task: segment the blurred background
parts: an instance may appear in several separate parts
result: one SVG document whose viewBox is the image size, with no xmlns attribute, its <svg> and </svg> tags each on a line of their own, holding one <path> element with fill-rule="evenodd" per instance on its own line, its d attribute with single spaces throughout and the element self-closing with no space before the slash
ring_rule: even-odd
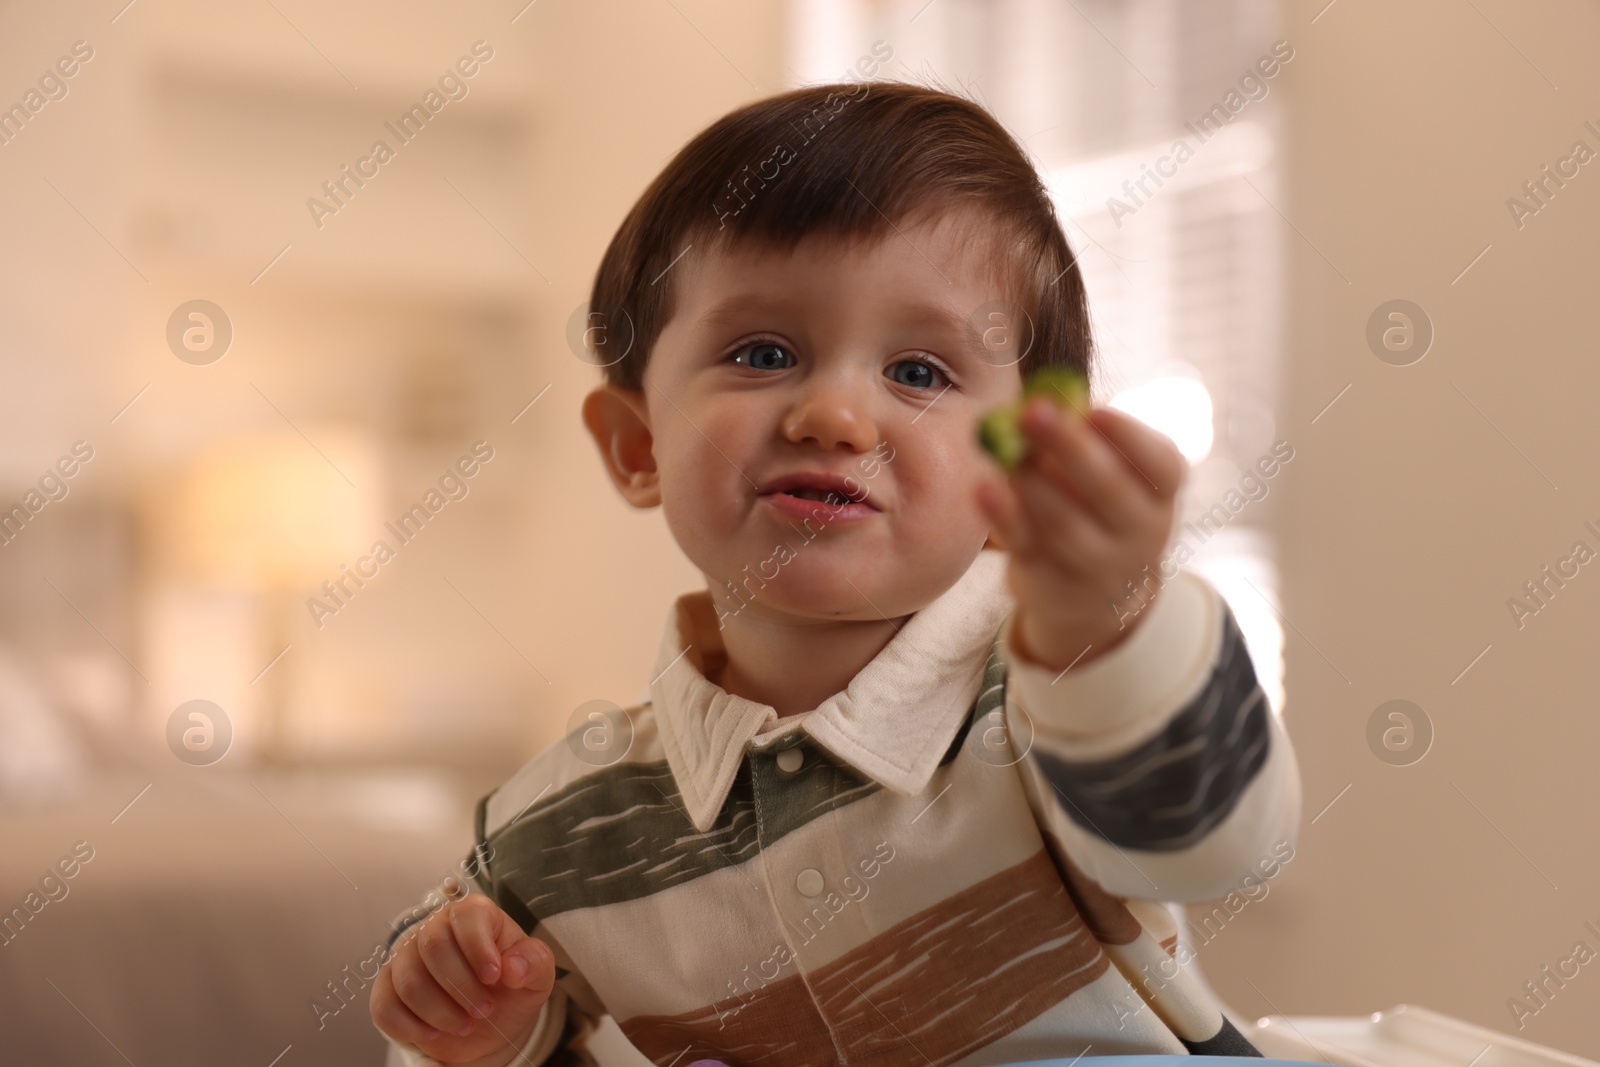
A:
<svg viewBox="0 0 1600 1067">
<path fill-rule="evenodd" d="M 1599 12 L 1578 2 L 1310 0 L 875 0 L 374 3 L 0 2 L 0 382 L 0 911 L 25 914 L 0 931 L 0 1058 L 17 1063 L 380 1063 L 360 972 L 389 923 L 465 855 L 473 801 L 562 734 L 583 702 L 642 700 L 668 605 L 700 582 L 655 512 L 632 512 L 609 486 L 577 409 L 600 375 L 568 343 L 601 253 L 631 203 L 683 142 L 736 105 L 801 84 L 838 80 L 879 42 L 893 53 L 877 76 L 938 85 L 988 106 L 1036 159 L 1086 274 L 1101 354 L 1094 394 L 1170 432 L 1193 464 L 1174 543 L 1229 599 L 1301 761 L 1306 814 L 1294 859 L 1264 899 L 1196 948 L 1204 973 L 1237 1016 L 1358 1016 L 1408 1003 L 1578 1055 L 1600 1058 L 1600 977 L 1576 949 L 1600 952 L 1595 633 L 1600 633 L 1600 506 L 1593 307 L 1600 140 Z"/>
</svg>

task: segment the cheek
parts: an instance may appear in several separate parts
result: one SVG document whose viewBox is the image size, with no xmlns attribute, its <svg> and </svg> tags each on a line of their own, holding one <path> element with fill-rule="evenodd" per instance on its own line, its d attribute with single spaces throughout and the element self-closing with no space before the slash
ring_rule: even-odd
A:
<svg viewBox="0 0 1600 1067">
<path fill-rule="evenodd" d="M 883 465 L 883 471 L 891 475 L 896 485 L 915 492 L 919 498 L 945 501 L 970 498 L 982 474 L 984 457 L 951 430 L 941 426 L 939 434 L 919 435 L 920 424 L 893 440 L 896 450 L 895 459 Z"/>
<path fill-rule="evenodd" d="M 919 441 L 916 433 L 927 419 L 910 428 L 914 433 L 890 439 L 898 453 L 874 481 L 885 483 L 885 492 L 892 492 L 898 505 L 892 531 L 898 556 L 907 564 L 901 577 L 893 579 L 901 590 L 915 589 L 903 602 L 910 611 L 955 584 L 972 564 L 988 538 L 989 524 L 976 503 L 976 488 L 985 475 L 986 456 L 965 450 L 966 443 L 956 432 L 943 428 L 936 439 Z"/>
<path fill-rule="evenodd" d="M 915 431 L 921 428 L 919 424 L 910 435 L 902 435 L 895 444 L 896 454 L 892 461 L 883 465 L 877 477 L 866 481 L 869 486 L 877 482 L 891 483 L 903 509 L 918 520 L 942 530 L 957 544 L 972 540 L 981 543 L 988 526 L 976 504 L 976 488 L 986 475 L 987 458 L 954 434 L 943 434 L 935 439 L 919 439 Z"/>
<path fill-rule="evenodd" d="M 675 516 L 682 525 L 714 528 L 736 514 L 742 500 L 747 500 L 756 491 L 751 482 L 761 476 L 751 442 L 754 432 L 748 420 L 722 417 L 718 412 L 686 411 L 684 415 L 669 411 L 670 424 L 657 433 L 655 455 L 661 474 L 663 505 L 671 521 Z"/>
</svg>

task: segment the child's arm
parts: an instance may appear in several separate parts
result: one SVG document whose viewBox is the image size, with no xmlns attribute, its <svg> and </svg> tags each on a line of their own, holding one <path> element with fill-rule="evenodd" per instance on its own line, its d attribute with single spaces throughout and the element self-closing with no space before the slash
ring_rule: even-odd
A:
<svg viewBox="0 0 1600 1067">
<path fill-rule="evenodd" d="M 1138 629 L 1103 658 L 1061 672 L 1026 660 L 1015 646 L 1014 615 L 1002 628 L 1002 650 L 1008 660 L 1006 721 L 1014 748 L 1028 748 L 1022 771 L 1036 816 L 1088 875 L 1114 895 L 1141 899 L 1195 901 L 1217 898 L 1292 856 L 1301 812 L 1301 789 L 1297 761 L 1288 735 L 1267 704 L 1238 628 L 1225 602 L 1207 583 L 1182 570 L 1166 583 Z"/>
<path fill-rule="evenodd" d="M 1021 425 L 1029 440 L 1027 456 L 1005 483 L 984 486 L 977 499 L 1010 557 L 1007 576 L 1018 606 L 1002 631 L 1009 672 L 1006 716 L 1014 750 L 1027 752 L 1023 769 L 1036 815 L 1098 883 L 1117 895 L 1158 900 L 1203 900 L 1222 895 L 1276 857 L 1275 846 L 1293 844 L 1300 813 L 1300 785 L 1294 752 L 1281 725 L 1269 710 L 1231 613 L 1209 585 L 1163 561 L 1185 462 L 1169 440 L 1120 411 L 1064 410 L 1043 399 L 1025 403 Z"/>
</svg>

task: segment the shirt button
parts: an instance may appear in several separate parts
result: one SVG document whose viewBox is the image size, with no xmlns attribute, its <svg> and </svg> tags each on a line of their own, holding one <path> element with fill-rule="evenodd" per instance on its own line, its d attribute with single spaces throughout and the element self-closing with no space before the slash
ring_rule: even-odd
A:
<svg viewBox="0 0 1600 1067">
<path fill-rule="evenodd" d="M 813 868 L 807 868 L 799 873 L 796 882 L 796 887 L 801 894 L 808 897 L 813 897 L 822 892 L 824 885 L 824 881 L 820 872 Z"/>
<path fill-rule="evenodd" d="M 778 768 L 785 773 L 794 773 L 801 767 L 804 759 L 802 751 L 797 747 L 784 750 L 777 754 L 776 761 Z"/>
</svg>

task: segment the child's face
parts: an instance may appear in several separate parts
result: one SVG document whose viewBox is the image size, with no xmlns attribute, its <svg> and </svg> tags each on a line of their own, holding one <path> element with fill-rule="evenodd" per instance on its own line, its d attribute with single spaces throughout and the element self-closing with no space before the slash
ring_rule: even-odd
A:
<svg viewBox="0 0 1600 1067">
<path fill-rule="evenodd" d="M 972 563 L 990 531 L 975 502 L 976 484 L 999 474 L 974 441 L 980 413 L 1015 399 L 1022 385 L 1018 365 L 984 355 L 970 324 L 978 308 L 1004 297 L 990 277 L 989 245 L 979 216 L 956 210 L 878 241 L 848 248 L 833 239 L 806 237 L 792 254 L 742 246 L 725 255 L 683 258 L 677 308 L 659 336 L 643 381 L 664 517 L 683 550 L 705 575 L 721 611 L 778 621 L 894 618 L 918 610 L 952 585 Z M 806 521 L 818 503 L 768 491 L 770 482 L 800 471 L 847 477 L 846 492 L 863 503 Z M 725 590 L 727 580 L 738 586 L 744 605 Z"/>
</svg>

